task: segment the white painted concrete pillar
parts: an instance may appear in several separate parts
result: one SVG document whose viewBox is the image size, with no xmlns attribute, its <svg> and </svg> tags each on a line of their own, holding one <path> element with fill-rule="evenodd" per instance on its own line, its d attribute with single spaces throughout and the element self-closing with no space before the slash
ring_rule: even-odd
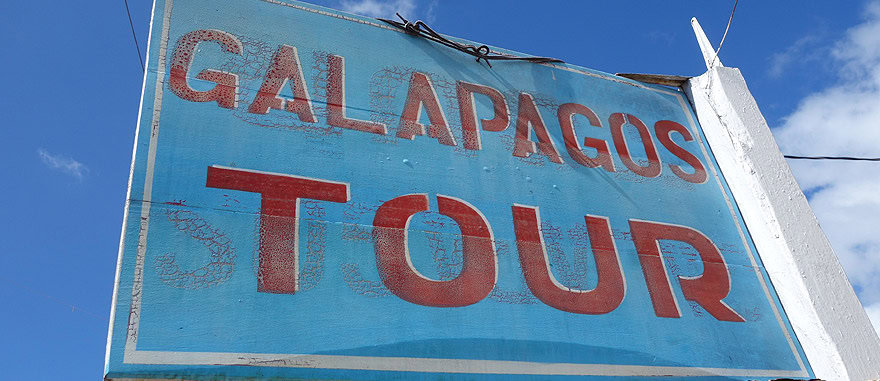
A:
<svg viewBox="0 0 880 381">
<path fill-rule="evenodd" d="M 693 105 L 707 140 L 727 181 L 777 293 L 817 378 L 827 380 L 861 380 L 880 379 L 880 341 L 830 245 L 778 147 L 767 124 L 738 69 L 715 66 L 701 76 L 690 79 L 683 87 Z"/>
</svg>

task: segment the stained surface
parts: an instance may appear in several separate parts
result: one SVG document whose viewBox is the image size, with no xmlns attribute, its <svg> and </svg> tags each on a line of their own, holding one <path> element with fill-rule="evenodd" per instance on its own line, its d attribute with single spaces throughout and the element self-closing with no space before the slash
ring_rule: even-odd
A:
<svg viewBox="0 0 880 381">
<path fill-rule="evenodd" d="M 498 63 L 489 68 L 460 53 L 391 30 L 306 9 L 257 0 L 225 4 L 188 0 L 157 4 L 128 208 L 108 375 L 201 375 L 357 378 L 436 375 L 442 371 L 489 377 L 540 364 L 563 364 L 540 374 L 728 376 L 747 379 L 805 375 L 810 372 L 727 190 L 683 95 L 670 89 L 643 86 L 591 70 L 520 63 Z M 381 204 L 408 194 L 427 194 L 429 210 L 412 214 L 406 233 L 411 264 L 423 277 L 440 282 L 454 281 L 463 272 L 465 227 L 438 212 L 438 194 L 461 199 L 480 212 L 491 229 L 498 280 L 483 299 L 464 307 L 423 306 L 400 298 L 377 262 L 377 241 L 387 238 L 373 226 Z M 560 287 L 586 291 L 600 284 L 585 215 L 607 217 L 625 285 L 625 296 L 611 312 L 597 314 L 567 313 L 536 298 L 523 277 L 512 205 L 538 207 L 542 241 L 549 269 Z M 704 264 L 694 245 L 663 239 L 657 242 L 681 317 L 657 317 L 631 230 L 630 219 L 681 225 L 702 233 L 715 244 L 724 261 Z M 212 166 L 346 183 L 351 196 L 345 202 L 300 199 L 295 214 L 265 213 L 266 193 L 205 186 Z M 250 110 L 281 45 L 294 46 L 315 121 L 284 109 L 269 109 L 265 115 Z M 615 171 L 587 166 L 570 158 L 556 113 L 565 102 L 586 105 L 598 116 L 598 129 L 583 115 L 572 120 L 580 146 L 586 136 L 607 142 Z M 745 321 L 720 321 L 683 293 L 678 277 L 695 277 L 718 265 L 729 275 L 729 292 L 722 300 Z M 465 144 L 457 81 L 492 87 L 504 96 L 509 125 L 501 131 L 485 131 L 479 119 L 491 119 L 498 109 L 485 94 L 473 95 L 480 150 Z M 196 75 L 206 68 L 236 76 L 236 102 L 196 102 L 171 88 L 174 66 L 188 68 L 184 81 L 197 93 L 219 88 Z M 674 173 L 670 164 L 692 174 L 694 167 L 660 143 L 654 125 L 667 119 L 686 127 L 694 141 L 672 133 L 672 141 L 695 157 L 706 170 L 705 182 L 693 183 Z M 223 49 L 216 41 L 200 41 L 192 52 L 192 62 L 175 62 L 175 48 L 185 48 L 184 36 L 199 30 L 219 30 L 235 38 L 241 49 Z M 343 88 L 345 117 L 386 128 L 384 135 L 331 125 L 331 94 Z M 418 116 L 404 116 L 408 94 L 420 100 L 437 96 L 443 127 L 432 104 L 416 108 Z M 621 130 L 632 161 L 627 165 L 611 132 L 616 115 L 626 123 Z M 660 160 L 652 160 L 634 123 L 642 123 Z M 344 57 L 344 80 L 334 80 L 330 56 Z M 540 119 L 521 110 L 522 93 L 530 94 Z M 517 133 L 517 120 L 525 121 L 534 150 Z M 414 72 L 429 77 L 432 92 L 421 82 L 409 85 Z M 279 96 L 293 100 L 292 79 L 282 85 Z M 657 178 L 630 169 L 660 165 Z M 296 277 L 294 294 L 272 282 L 289 282 Z M 544 123 L 552 145 L 533 131 Z M 427 366 L 423 359 L 450 360 L 442 367 Z M 409 139 L 415 120 L 426 131 Z M 561 164 L 546 153 L 557 150 Z M 274 266 L 260 266 L 271 256 Z M 318 355 L 297 359 L 284 355 Z"/>
</svg>

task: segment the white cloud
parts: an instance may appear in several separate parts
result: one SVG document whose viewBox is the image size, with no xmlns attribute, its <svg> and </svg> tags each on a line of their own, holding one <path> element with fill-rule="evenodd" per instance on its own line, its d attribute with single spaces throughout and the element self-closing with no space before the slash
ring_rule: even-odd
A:
<svg viewBox="0 0 880 381">
<path fill-rule="evenodd" d="M 838 82 L 803 99 L 795 111 L 783 120 L 783 126 L 773 131 L 782 151 L 788 154 L 803 155 L 858 156 L 880 157 L 880 0 L 875 0 L 865 8 L 863 22 L 847 31 L 846 36 L 830 49 L 838 75 Z M 790 160 L 790 165 L 802 189 L 807 193 L 811 205 L 823 228 L 876 327 L 880 329 L 880 162 L 830 161 L 806 161 Z"/>
<path fill-rule="evenodd" d="M 868 315 L 871 319 L 874 327 L 877 332 L 880 332 L 880 303 L 866 306 L 865 305 L 865 309 Z"/>
<path fill-rule="evenodd" d="M 395 13 L 399 13 L 411 21 L 415 21 L 415 17 L 416 5 L 414 0 L 390 0 L 386 1 L 378 0 L 342 0 L 340 3 L 340 9 L 349 12 L 371 17 L 379 17 L 397 20 Z"/>
<path fill-rule="evenodd" d="M 849 79 L 858 79 L 854 76 L 873 74 L 874 84 L 877 85 L 878 66 L 880 66 L 880 22 L 880 1 L 874 0 L 865 7 L 865 15 L 866 21 L 849 30 L 847 39 L 838 43 L 834 50 L 834 56 L 845 63 L 844 74 L 847 74 Z"/>
<path fill-rule="evenodd" d="M 435 23 L 437 15 L 437 8 L 439 5 L 439 0 L 432 0 L 430 3 L 426 12 L 425 21 L 430 24 L 431 24 Z"/>
<path fill-rule="evenodd" d="M 783 51 L 773 54 L 770 58 L 770 67 L 767 73 L 773 78 L 779 78 L 796 62 L 802 63 L 806 61 L 817 61 L 826 57 L 828 48 L 817 46 L 819 42 L 819 38 L 812 35 L 808 35 L 801 38 L 796 41 Z"/>
<path fill-rule="evenodd" d="M 88 173 L 88 168 L 83 164 L 71 158 L 60 155 L 54 155 L 41 147 L 37 152 L 42 162 L 49 167 L 55 169 L 59 170 L 80 180 Z"/>
</svg>

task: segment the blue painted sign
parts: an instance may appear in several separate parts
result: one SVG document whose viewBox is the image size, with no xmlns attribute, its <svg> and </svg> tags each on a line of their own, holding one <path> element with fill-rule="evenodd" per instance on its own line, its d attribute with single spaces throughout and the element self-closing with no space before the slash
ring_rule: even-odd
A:
<svg viewBox="0 0 880 381">
<path fill-rule="evenodd" d="M 326 379 L 563 377 L 568 376 L 770 378 L 813 375 L 684 93 L 680 90 L 644 84 L 572 65 L 504 61 L 490 67 L 460 52 L 408 34 L 379 22 L 299 3 L 272 1 L 157 0 L 118 268 L 106 370 L 106 378 L 319 378 Z"/>
</svg>

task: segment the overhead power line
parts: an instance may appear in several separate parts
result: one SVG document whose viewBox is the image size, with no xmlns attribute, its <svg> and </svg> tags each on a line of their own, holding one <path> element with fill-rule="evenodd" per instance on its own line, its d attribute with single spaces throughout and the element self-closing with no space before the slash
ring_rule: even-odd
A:
<svg viewBox="0 0 880 381">
<path fill-rule="evenodd" d="M 838 160 L 861 161 L 880 161 L 880 157 L 875 158 L 861 157 L 837 156 L 806 156 L 788 155 L 784 155 L 785 158 L 792 159 L 818 160 Z"/>
<path fill-rule="evenodd" d="M 839 156 L 811 156 L 789 155 L 782 155 L 787 159 L 810 160 L 832 160 L 855 161 L 880 161 L 880 157 L 861 157 Z M 717 59 L 720 51 L 727 36 L 738 4 L 738 0 L 735 0 L 732 8 L 728 22 L 721 40 L 709 65 L 711 67 Z"/>
<path fill-rule="evenodd" d="M 738 2 L 738 0 L 735 0 L 726 28 L 721 40 L 710 65 L 711 66 L 717 58 L 723 44 L 725 40 L 732 22 L 734 15 Z"/>
<path fill-rule="evenodd" d="M 127 0 L 124 0 L 124 2 L 132 35 L 137 52 L 140 66 L 142 67 L 142 71 L 145 71 L 145 68 L 142 55 L 140 50 L 138 41 L 133 24 L 128 3 Z"/>
</svg>

